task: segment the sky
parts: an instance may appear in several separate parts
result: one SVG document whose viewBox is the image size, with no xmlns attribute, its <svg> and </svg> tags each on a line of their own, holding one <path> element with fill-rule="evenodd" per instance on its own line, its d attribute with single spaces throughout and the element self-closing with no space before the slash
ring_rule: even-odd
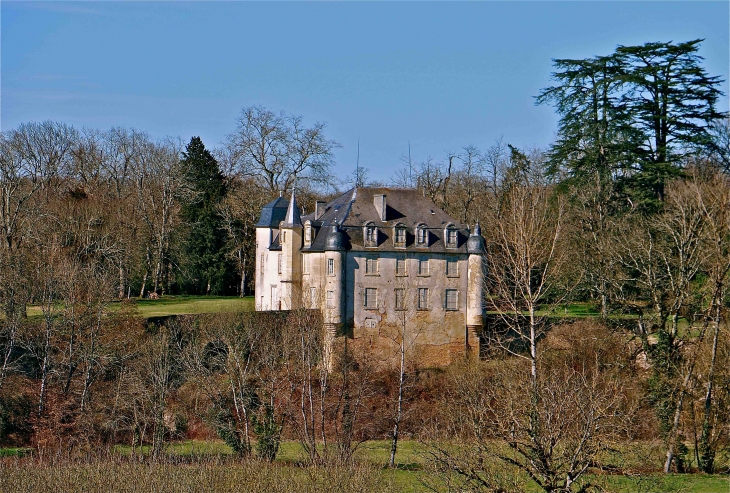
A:
<svg viewBox="0 0 730 493">
<path fill-rule="evenodd" d="M 370 179 L 391 180 L 410 147 L 412 160 L 439 159 L 470 144 L 485 149 L 499 139 L 521 148 L 546 147 L 554 140 L 558 119 L 551 106 L 534 106 L 534 96 L 551 84 L 552 58 L 585 58 L 613 53 L 617 45 L 636 45 L 654 41 L 685 41 L 704 37 L 700 51 L 708 74 L 724 78 L 721 89 L 727 94 L 730 62 L 730 2 L 529 1 L 441 2 L 138 2 L 43 2 L 2 0 L 0 6 L 0 128 L 4 131 L 28 121 L 58 120 L 79 127 L 106 129 L 116 126 L 134 127 L 156 138 L 200 136 L 208 148 L 216 148 L 234 128 L 242 108 L 257 105 L 302 116 L 307 123 L 326 122 L 326 135 L 341 145 L 335 152 L 336 174 L 343 178 L 354 171 L 359 149 L 359 165 L 368 168 Z M 720 110 L 728 111 L 728 97 L 721 98 Z"/>
</svg>

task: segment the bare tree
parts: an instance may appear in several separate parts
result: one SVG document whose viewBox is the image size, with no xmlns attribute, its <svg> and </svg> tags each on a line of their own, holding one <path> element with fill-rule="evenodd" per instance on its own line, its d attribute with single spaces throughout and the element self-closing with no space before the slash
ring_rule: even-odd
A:
<svg viewBox="0 0 730 493">
<path fill-rule="evenodd" d="M 261 181 L 261 185 L 273 194 L 283 190 L 290 190 L 298 179 L 323 184 L 331 184 L 329 173 L 332 163 L 332 151 L 340 145 L 325 137 L 325 124 L 320 122 L 308 127 L 304 125 L 302 117 L 282 112 L 278 114 L 261 106 L 252 106 L 243 109 L 237 121 L 237 129 L 228 136 L 224 151 L 225 157 L 222 162 L 227 162 L 232 171 L 237 171 L 244 177 L 253 177 Z"/>
</svg>

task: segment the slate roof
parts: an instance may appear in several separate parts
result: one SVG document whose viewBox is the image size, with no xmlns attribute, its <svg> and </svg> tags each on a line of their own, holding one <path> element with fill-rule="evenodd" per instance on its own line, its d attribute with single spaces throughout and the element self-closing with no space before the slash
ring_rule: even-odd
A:
<svg viewBox="0 0 730 493">
<path fill-rule="evenodd" d="M 376 187 L 357 187 L 344 193 L 326 205 L 324 213 L 315 221 L 313 213 L 301 217 L 302 224 L 310 220 L 316 235 L 310 247 L 304 247 L 302 251 L 326 251 L 326 238 L 335 223 L 340 224 L 347 249 L 353 251 L 371 251 L 467 253 L 466 243 L 469 236 L 468 229 L 436 206 L 416 189 L 407 189 Z M 378 238 L 377 247 L 365 247 L 363 240 L 363 227 L 368 221 L 378 228 Z M 458 231 L 457 248 L 446 248 L 444 237 L 444 228 L 451 223 Z M 406 227 L 406 248 L 396 248 L 393 242 L 394 228 L 398 223 Z M 374 204 L 374 195 L 386 194 L 386 221 L 382 220 Z M 417 225 L 424 225 L 429 232 L 427 246 L 415 244 Z"/>
<path fill-rule="evenodd" d="M 278 197 L 277 199 L 265 205 L 262 209 L 261 216 L 255 227 L 278 228 L 281 221 L 285 219 L 289 202 L 289 201 L 282 197 Z"/>
</svg>

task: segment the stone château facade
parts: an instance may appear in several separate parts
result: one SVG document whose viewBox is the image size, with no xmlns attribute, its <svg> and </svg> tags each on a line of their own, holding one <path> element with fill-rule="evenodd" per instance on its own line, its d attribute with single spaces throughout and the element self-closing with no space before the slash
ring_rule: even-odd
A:
<svg viewBox="0 0 730 493">
<path fill-rule="evenodd" d="M 325 344 L 331 344 L 335 335 L 347 335 L 359 349 L 384 362 L 393 357 L 393 349 L 404 332 L 420 366 L 442 366 L 462 355 L 479 352 L 479 336 L 483 323 L 483 267 L 484 244 L 478 223 L 471 232 L 414 189 L 358 187 L 346 192 L 329 203 L 317 202 L 314 213 L 301 216 L 294 193 L 289 201 L 281 197 L 266 205 L 257 224 L 255 303 L 258 311 L 310 308 L 321 309 L 327 335 Z"/>
</svg>

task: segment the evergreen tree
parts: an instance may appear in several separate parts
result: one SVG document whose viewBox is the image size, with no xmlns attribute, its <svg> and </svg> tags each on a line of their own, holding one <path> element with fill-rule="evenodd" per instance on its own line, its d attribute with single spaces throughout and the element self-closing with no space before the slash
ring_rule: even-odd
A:
<svg viewBox="0 0 730 493">
<path fill-rule="evenodd" d="M 206 148 L 199 137 L 193 137 L 183 154 L 182 166 L 186 185 L 181 207 L 181 216 L 187 228 L 183 246 L 184 264 L 183 290 L 193 294 L 224 294 L 231 290 L 235 269 L 230 265 L 225 253 L 226 237 L 223 221 L 219 208 L 227 193 L 226 181 L 216 160 Z"/>
<path fill-rule="evenodd" d="M 544 89 L 537 98 L 537 104 L 552 103 L 560 116 L 558 138 L 551 148 L 549 157 L 552 171 L 575 183 L 589 179 L 599 184 L 599 190 L 608 188 L 620 190 L 632 203 L 651 212 L 664 200 L 664 186 L 667 181 L 681 175 L 685 158 L 694 153 L 711 150 L 715 145 L 709 131 L 712 125 L 727 115 L 717 111 L 716 104 L 721 92 L 718 87 L 722 80 L 708 75 L 701 65 L 702 57 L 697 53 L 701 39 L 680 43 L 649 43 L 639 46 L 619 46 L 613 54 L 581 60 L 554 60 L 557 71 L 552 75 L 558 85 Z"/>
</svg>

